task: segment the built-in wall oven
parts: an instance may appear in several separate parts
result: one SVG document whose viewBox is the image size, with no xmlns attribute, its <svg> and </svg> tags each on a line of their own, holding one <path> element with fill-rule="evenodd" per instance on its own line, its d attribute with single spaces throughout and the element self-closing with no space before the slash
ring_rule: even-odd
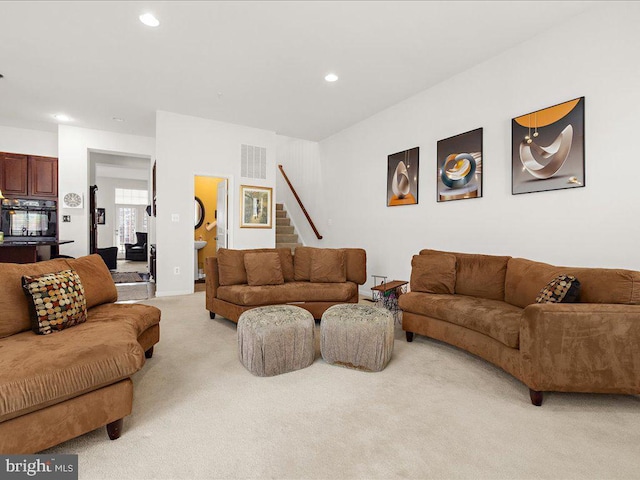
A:
<svg viewBox="0 0 640 480">
<path fill-rule="evenodd" d="M 5 241 L 22 242 L 57 241 L 57 205 L 55 200 L 28 199 L 10 199 L 4 198 L 2 202 L 0 221 L 0 227 L 3 233 Z"/>
</svg>

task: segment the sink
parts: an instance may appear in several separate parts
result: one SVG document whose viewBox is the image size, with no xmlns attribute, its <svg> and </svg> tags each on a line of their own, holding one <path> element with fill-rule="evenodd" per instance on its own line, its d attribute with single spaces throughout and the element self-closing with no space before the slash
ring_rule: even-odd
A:
<svg viewBox="0 0 640 480">
<path fill-rule="evenodd" d="M 203 248 L 207 245 L 207 241 L 199 240 L 195 240 L 194 243 L 195 247 L 194 258 L 194 280 L 199 280 L 198 255 L 197 251 Z"/>
</svg>

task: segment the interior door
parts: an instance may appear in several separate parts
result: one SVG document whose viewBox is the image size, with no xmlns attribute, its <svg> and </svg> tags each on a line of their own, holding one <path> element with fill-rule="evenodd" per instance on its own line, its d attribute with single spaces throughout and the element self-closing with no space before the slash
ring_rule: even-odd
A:
<svg viewBox="0 0 640 480">
<path fill-rule="evenodd" d="M 227 208 L 228 204 L 227 197 L 227 178 L 217 184 L 217 227 L 216 246 L 216 250 L 220 248 L 227 248 Z"/>
</svg>

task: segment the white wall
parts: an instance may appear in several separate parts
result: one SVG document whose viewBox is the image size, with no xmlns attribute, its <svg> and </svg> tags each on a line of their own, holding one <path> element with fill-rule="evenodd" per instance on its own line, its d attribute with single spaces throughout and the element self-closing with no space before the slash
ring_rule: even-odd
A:
<svg viewBox="0 0 640 480">
<path fill-rule="evenodd" d="M 90 176 L 89 171 L 89 151 L 110 152 L 127 156 L 144 156 L 152 159 L 151 165 L 155 156 L 155 142 L 153 138 L 115 133 L 69 126 L 59 126 L 58 135 L 59 181 L 59 203 L 66 193 L 71 192 L 82 193 L 84 198 L 83 208 L 79 209 L 63 208 L 60 202 L 59 215 L 71 215 L 71 223 L 60 223 L 59 239 L 63 240 L 70 239 L 75 242 L 60 247 L 60 253 L 76 257 L 88 254 L 89 250 L 89 215 L 88 208 Z"/>
<path fill-rule="evenodd" d="M 0 126 L 0 151 L 4 152 L 28 154 L 32 155 L 54 157 L 58 157 L 58 137 L 56 133 L 32 130 L 12 127 Z"/>
<path fill-rule="evenodd" d="M 640 178 L 640 163 L 637 159 L 637 140 L 640 129 L 640 66 L 635 60 L 640 42 L 640 4 L 631 2 L 593 11 L 518 46 L 501 55 L 320 142 L 321 174 L 325 209 L 321 212 L 325 246 L 359 246 L 367 249 L 369 282 L 372 274 L 384 274 L 393 279 L 409 279 L 411 256 L 424 248 L 518 256 L 561 265 L 640 268 L 637 246 L 640 239 L 640 195 L 636 184 Z M 511 118 L 581 96 L 586 96 L 585 126 L 586 188 L 511 196 Z M 436 141 L 483 126 L 484 130 L 484 198 L 436 203 Z M 419 205 L 386 207 L 387 155 L 419 145 L 420 151 Z M 312 158 L 307 168 L 314 173 L 318 167 Z"/>
<path fill-rule="evenodd" d="M 239 190 L 241 184 L 272 187 L 275 200 L 275 132 L 235 125 L 194 117 L 159 111 L 156 118 L 157 186 L 158 191 L 156 224 L 157 276 L 156 292 L 157 296 L 184 294 L 193 292 L 194 264 L 194 176 L 199 175 L 229 178 L 228 210 L 229 248 L 275 247 L 275 217 L 272 229 L 239 228 L 240 205 Z M 241 143 L 267 148 L 267 179 L 261 180 L 240 178 Z M 171 221 L 174 214 L 178 216 L 178 222 Z M 176 267 L 180 269 L 180 274 L 173 273 Z"/>
</svg>

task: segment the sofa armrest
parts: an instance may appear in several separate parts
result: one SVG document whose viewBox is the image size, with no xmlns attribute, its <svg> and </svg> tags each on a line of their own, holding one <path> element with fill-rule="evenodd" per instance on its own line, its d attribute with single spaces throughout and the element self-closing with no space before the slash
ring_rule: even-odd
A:
<svg viewBox="0 0 640 480">
<path fill-rule="evenodd" d="M 208 257 L 205 259 L 206 291 L 206 299 L 207 309 L 211 311 L 213 307 L 209 308 L 211 302 L 217 295 L 217 288 L 219 287 L 218 264 L 217 257 Z"/>
<path fill-rule="evenodd" d="M 604 304 L 577 304 L 532 304 L 524 309 L 520 331 L 520 344 L 523 380 L 531 389 L 541 391 L 584 391 L 600 393 L 640 393 L 640 305 Z"/>
</svg>

